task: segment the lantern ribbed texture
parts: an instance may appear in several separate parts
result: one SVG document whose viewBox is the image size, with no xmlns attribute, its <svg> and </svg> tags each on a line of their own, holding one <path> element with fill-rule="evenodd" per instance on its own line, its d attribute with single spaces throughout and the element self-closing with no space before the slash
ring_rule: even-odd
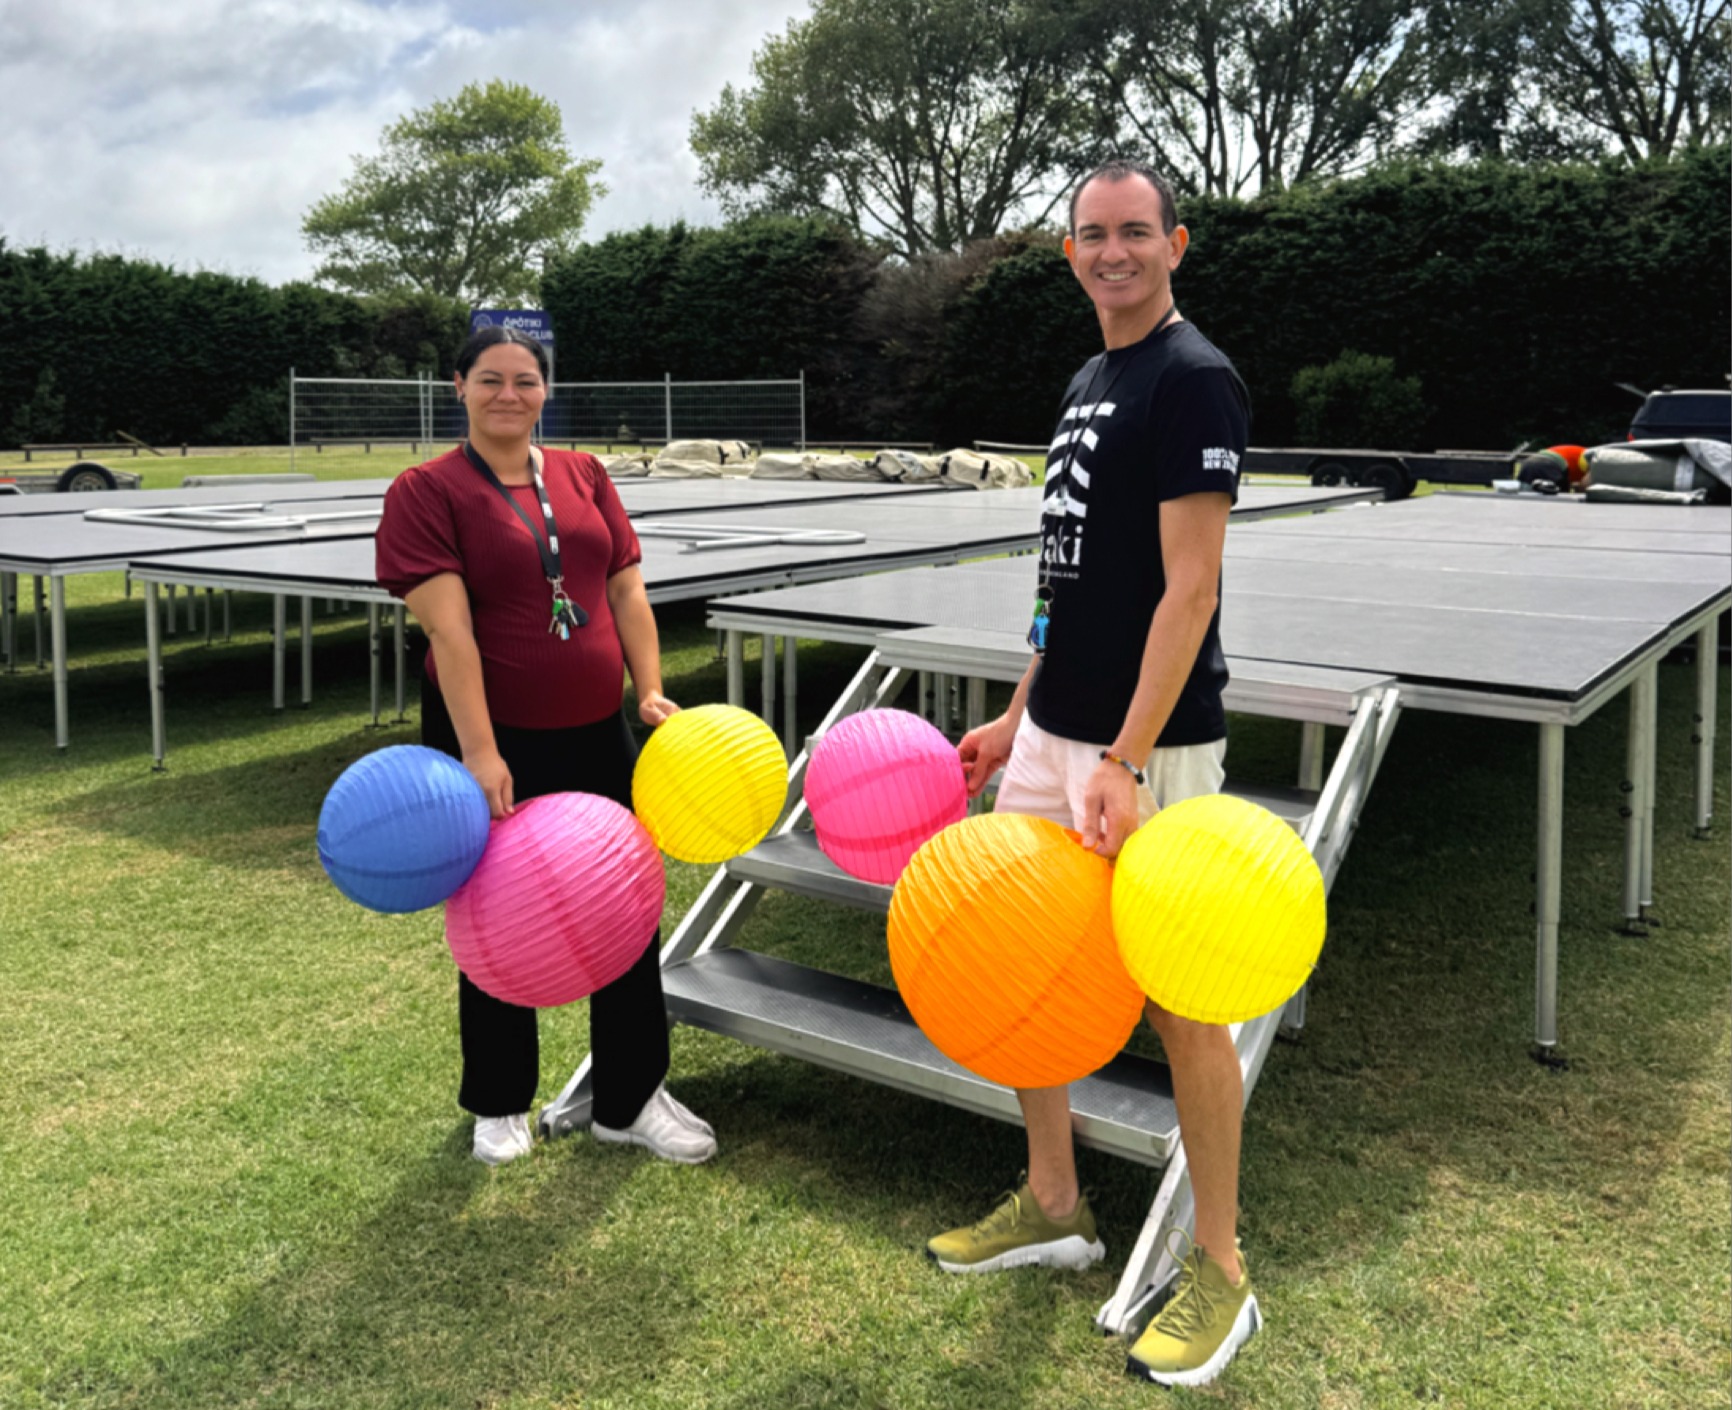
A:
<svg viewBox="0 0 1732 1410">
<path fill-rule="evenodd" d="M 660 849 L 680 861 L 709 864 L 729 860 L 750 850 L 765 837 L 780 815 L 787 796 L 787 765 L 779 740 L 767 724 L 745 710 L 725 705 L 706 705 L 678 712 L 656 728 L 639 756 L 632 782 L 633 809 Z"/>
<path fill-rule="evenodd" d="M 1163 809 L 1131 836 L 1118 857 L 1112 893 L 1113 924 L 1124 965 L 1149 997 L 1172 1013 L 1201 1022 L 1229 1025 L 1267 1013 L 1286 1002 L 1308 979 L 1321 949 L 1326 927 L 1326 896 L 1321 870 L 1299 836 L 1275 814 L 1243 799 L 1219 794 L 1193 798 Z"/>
<path fill-rule="evenodd" d="M 412 912 L 444 902 L 471 874 L 482 856 L 489 835 L 489 810 L 482 788 L 460 762 L 437 750 L 415 745 L 385 747 L 356 761 L 334 782 L 321 808 L 317 832 L 318 859 L 343 895 L 367 908 L 388 913 Z"/>
<path fill-rule="evenodd" d="M 660 922 L 666 886 L 661 858 L 647 832 L 628 811 L 610 799 L 583 793 L 561 793 L 532 798 L 496 824 L 486 851 L 471 879 L 450 898 L 446 910 L 446 937 L 457 966 L 481 989 L 506 1002 L 536 1008 L 560 1006 L 588 995 L 623 975 L 642 954 Z"/>
<path fill-rule="evenodd" d="M 818 845 L 833 862 L 853 876 L 880 884 L 893 884 L 918 848 L 945 827 L 967 816 L 966 778 L 955 747 L 932 724 L 904 710 L 874 709 L 847 716 L 825 734 L 815 751 L 805 778 L 804 795 L 813 817 Z"/>
<path fill-rule="evenodd" d="M 895 887 L 889 918 L 890 961 L 900 993 L 926 1036 L 951 1059 L 991 1081 L 1014 1087 L 1049 1087 L 1080 1079 L 1113 1059 L 1131 1034 L 1144 999 L 1121 965 L 1111 933 L 1111 865 L 1053 822 L 1024 815 L 991 813 L 949 826 L 917 851 Z"/>
</svg>

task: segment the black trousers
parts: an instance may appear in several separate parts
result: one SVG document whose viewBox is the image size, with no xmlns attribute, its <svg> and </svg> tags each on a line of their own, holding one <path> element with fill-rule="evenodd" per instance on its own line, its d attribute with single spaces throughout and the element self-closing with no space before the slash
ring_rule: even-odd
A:
<svg viewBox="0 0 1732 1410">
<path fill-rule="evenodd" d="M 593 1115 L 603 1126 L 629 1127 L 664 1078 L 669 1066 L 668 1025 L 661 981 L 658 935 L 631 970 L 590 997 Z M 631 775 L 638 751 L 622 713 L 591 725 L 542 731 L 494 724 L 495 742 L 512 775 L 515 803 L 553 792 L 588 792 L 631 806 Z M 538 1085 L 539 1052 L 536 1010 L 496 999 L 459 974 L 459 1024 L 463 1069 L 458 1104 L 477 1116 L 494 1117 L 529 1111 Z M 422 743 L 461 759 L 461 749 L 443 698 L 433 680 L 422 683 Z"/>
</svg>

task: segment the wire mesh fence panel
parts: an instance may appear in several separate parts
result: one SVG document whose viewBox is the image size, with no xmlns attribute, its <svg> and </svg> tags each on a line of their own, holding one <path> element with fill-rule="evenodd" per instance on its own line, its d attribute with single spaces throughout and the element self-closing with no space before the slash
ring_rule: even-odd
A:
<svg viewBox="0 0 1732 1410">
<path fill-rule="evenodd" d="M 542 441 L 606 444 L 667 439 L 667 383 L 554 383 L 543 411 L 540 434 Z"/>
<path fill-rule="evenodd" d="M 721 382 L 717 381 L 671 383 L 671 435 L 681 439 L 739 439 L 777 447 L 804 446 L 804 382 L 792 381 Z"/>
<path fill-rule="evenodd" d="M 804 380 L 679 382 L 665 379 L 660 382 L 552 383 L 537 436 L 547 443 L 608 444 L 695 438 L 747 440 L 774 446 L 796 446 L 804 443 Z M 465 412 L 444 381 L 291 377 L 290 456 L 300 447 L 318 450 L 326 444 L 394 443 L 413 446 L 457 443 L 467 432 Z"/>
<path fill-rule="evenodd" d="M 302 448 L 318 452 L 326 445 L 387 444 L 416 448 L 442 441 L 456 442 L 464 436 L 467 422 L 448 385 L 427 380 L 297 378 L 291 378 L 290 431 L 291 460 Z"/>
</svg>

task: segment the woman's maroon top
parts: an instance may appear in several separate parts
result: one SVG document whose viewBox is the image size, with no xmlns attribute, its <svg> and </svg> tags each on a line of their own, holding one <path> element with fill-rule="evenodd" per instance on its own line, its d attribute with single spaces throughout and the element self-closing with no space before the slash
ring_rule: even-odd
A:
<svg viewBox="0 0 1732 1410">
<path fill-rule="evenodd" d="M 566 594 L 588 613 L 589 621 L 563 641 L 549 630 L 552 596 L 531 531 L 458 448 L 399 475 L 388 489 L 376 538 L 377 581 L 399 599 L 439 573 L 459 573 L 467 587 L 489 714 L 496 723 L 523 728 L 562 728 L 593 723 L 620 710 L 624 681 L 623 651 L 606 596 L 607 579 L 640 561 L 642 550 L 612 483 L 595 456 L 543 449 L 543 478 L 556 519 Z M 506 487 L 539 531 L 544 521 L 533 485 Z M 430 652 L 426 671 L 437 682 L 434 658 Z"/>
</svg>

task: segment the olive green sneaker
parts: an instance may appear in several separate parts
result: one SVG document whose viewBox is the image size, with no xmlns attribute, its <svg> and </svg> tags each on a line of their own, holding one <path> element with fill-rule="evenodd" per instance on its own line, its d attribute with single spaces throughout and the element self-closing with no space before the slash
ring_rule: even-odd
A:
<svg viewBox="0 0 1732 1410">
<path fill-rule="evenodd" d="M 1242 1252 L 1240 1283 L 1232 1284 L 1219 1264 L 1193 1245 L 1182 1262 L 1174 1294 L 1151 1322 L 1128 1354 L 1127 1373 L 1168 1386 L 1200 1386 L 1212 1383 L 1247 1340 L 1260 1328 L 1262 1319 Z"/>
<path fill-rule="evenodd" d="M 949 1273 L 983 1273 L 1030 1265 L 1082 1270 L 1102 1259 L 1106 1253 L 1085 1195 L 1079 1197 L 1076 1209 L 1064 1220 L 1054 1220 L 1044 1214 L 1026 1180 L 1016 1192 L 976 1224 L 944 1233 L 927 1242 L 927 1256 Z"/>
</svg>

